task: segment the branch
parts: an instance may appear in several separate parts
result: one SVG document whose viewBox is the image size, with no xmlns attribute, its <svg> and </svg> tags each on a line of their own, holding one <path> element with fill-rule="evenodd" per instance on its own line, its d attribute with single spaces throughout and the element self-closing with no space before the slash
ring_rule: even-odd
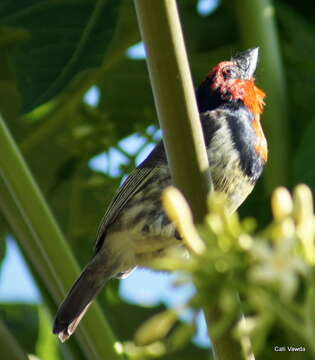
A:
<svg viewBox="0 0 315 360">
<path fill-rule="evenodd" d="M 163 0 L 157 1 L 135 0 L 136 10 L 142 38 L 145 43 L 147 55 L 147 62 L 156 106 L 161 127 L 163 131 L 163 137 L 174 185 L 178 187 L 186 198 L 192 210 L 195 221 L 201 223 L 207 211 L 206 199 L 211 185 L 208 160 L 204 145 L 203 137 L 190 72 L 175 0 L 169 1 Z"/>
</svg>

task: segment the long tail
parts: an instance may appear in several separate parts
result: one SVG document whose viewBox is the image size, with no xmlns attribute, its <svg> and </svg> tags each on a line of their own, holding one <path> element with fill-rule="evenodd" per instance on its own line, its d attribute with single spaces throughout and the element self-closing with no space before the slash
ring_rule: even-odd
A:
<svg viewBox="0 0 315 360">
<path fill-rule="evenodd" d="M 90 305 L 94 299 L 101 290 L 109 277 L 104 276 L 104 272 L 99 270 L 92 261 L 83 271 L 78 279 L 74 284 L 63 302 L 58 309 L 55 319 L 53 329 L 53 333 L 58 335 L 62 342 L 66 341 L 73 333 Z"/>
</svg>

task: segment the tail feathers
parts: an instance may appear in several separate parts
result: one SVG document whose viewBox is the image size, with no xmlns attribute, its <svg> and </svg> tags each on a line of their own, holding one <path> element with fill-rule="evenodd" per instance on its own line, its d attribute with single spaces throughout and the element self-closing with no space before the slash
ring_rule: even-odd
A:
<svg viewBox="0 0 315 360">
<path fill-rule="evenodd" d="M 62 342 L 66 341 L 73 333 L 94 299 L 104 286 L 107 279 L 102 272 L 97 271 L 93 265 L 94 264 L 89 264 L 81 274 L 77 281 L 75 282 L 64 301 L 60 306 L 57 312 L 53 328 L 53 333 L 58 335 Z"/>
</svg>

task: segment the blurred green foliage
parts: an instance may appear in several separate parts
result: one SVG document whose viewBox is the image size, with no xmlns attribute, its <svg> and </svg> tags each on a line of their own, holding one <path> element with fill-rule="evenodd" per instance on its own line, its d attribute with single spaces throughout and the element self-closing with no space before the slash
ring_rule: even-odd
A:
<svg viewBox="0 0 315 360">
<path fill-rule="evenodd" d="M 146 131 L 148 126 L 157 122 L 145 61 L 131 59 L 126 56 L 126 50 L 140 40 L 132 0 L 71 1 L 1 0 L 0 8 L 0 108 L 32 171 L 81 265 L 89 259 L 98 223 L 122 178 L 134 164 L 136 154 L 131 155 L 122 151 L 118 142 L 133 133 L 139 133 L 146 137 L 147 144 L 153 141 Z M 315 9 L 307 2 L 290 0 L 282 1 L 274 1 L 289 102 L 291 164 L 289 184 L 306 183 L 315 191 L 315 172 L 313 164 L 315 124 L 315 114 L 312 105 L 315 88 Z M 237 29 L 238 23 L 233 1 L 222 1 L 211 15 L 202 16 L 196 11 L 197 0 L 180 0 L 178 3 L 194 80 L 196 85 L 214 64 L 229 57 L 242 47 Z M 270 344 L 296 343 L 288 340 L 292 337 L 304 340 L 302 332 L 293 333 L 290 326 L 307 320 L 293 311 L 304 306 L 312 318 L 313 291 L 306 292 L 308 278 L 303 274 L 296 275 L 295 290 L 284 290 L 289 303 L 278 297 L 281 289 L 277 284 L 266 300 L 264 293 L 258 300 L 261 289 L 252 292 L 247 313 L 255 313 L 254 324 L 261 325 L 260 339 L 254 338 L 253 343 L 266 359 L 273 355 L 267 353 L 272 347 L 261 349 L 265 339 Z M 43 310 L 34 306 L 1 304 L 1 315 L 26 352 L 42 355 L 45 350 L 56 345 L 48 336 L 49 328 Z M 114 281 L 100 298 L 105 312 L 118 338 L 129 344 L 129 352 L 140 358 L 156 356 L 144 354 L 131 341 L 136 328 L 147 318 L 161 311 L 160 307 L 148 309 L 128 304 L 119 298 L 117 285 Z M 203 275 L 209 287 L 199 292 L 217 296 L 220 291 L 222 303 L 229 300 L 229 287 L 245 289 L 240 295 L 249 296 L 245 287 L 255 285 L 245 277 L 248 266 L 255 262 L 259 270 L 259 258 L 249 258 L 245 250 L 238 248 L 235 253 L 228 252 L 229 264 L 239 268 L 236 278 L 229 283 L 221 266 L 209 269 Z M 262 179 L 240 211 L 241 217 L 254 216 L 261 229 L 271 218 L 268 196 Z M 121 175 L 114 177 L 97 171 L 88 166 L 91 158 L 110 149 L 115 148 L 129 159 L 129 164 L 121 169 Z M 179 351 L 165 356 L 165 351 L 176 351 L 165 343 L 160 359 L 205 359 L 208 354 L 190 343 L 178 347 Z M 87 105 L 83 97 L 93 84 L 100 90 L 100 102 L 95 106 Z M 67 345 L 55 358 L 70 359 L 76 345 Z M 0 235 L 3 240 L 10 230 L 0 217 Z M 273 245 L 259 242 L 262 247 L 273 256 Z M 260 68 L 257 83 L 263 83 L 264 69 Z M 285 312 L 289 312 L 291 323 L 284 326 Z M 185 333 L 185 324 L 179 322 L 176 326 Z M 2 240 L 0 251 L 1 259 L 5 254 Z M 259 302 L 262 298 L 265 302 L 263 308 Z M 307 264 L 307 273 L 312 272 Z M 210 269 L 217 275 L 209 274 Z M 81 358 L 78 352 L 75 359 Z"/>
<path fill-rule="evenodd" d="M 263 231 L 257 231 L 257 224 L 254 218 L 239 219 L 236 213 L 229 215 L 225 208 L 225 198 L 220 194 L 210 194 L 209 199 L 209 211 L 204 224 L 199 226 L 198 230 L 201 237 L 192 241 L 193 223 L 185 214 L 182 209 L 186 206 L 184 198 L 172 202 L 173 189 L 165 193 L 165 203 L 168 214 L 176 224 L 185 223 L 185 227 L 178 226 L 191 252 L 191 257 L 186 259 L 171 258 L 156 262 L 157 269 L 164 268 L 173 271 L 177 269 L 182 272 L 182 279 L 178 279 L 178 287 L 192 280 L 198 291 L 180 308 L 162 312 L 146 322 L 136 333 L 136 341 L 146 344 L 163 339 L 170 331 L 180 313 L 188 308 L 196 312 L 201 308 L 210 310 L 209 317 L 213 309 L 217 309 L 216 317 L 212 322 L 211 333 L 214 339 L 223 335 L 227 329 L 232 329 L 234 337 L 240 342 L 246 355 L 243 359 L 250 359 L 250 349 L 245 345 L 249 338 L 255 355 L 259 359 L 315 359 L 314 336 L 315 332 L 314 311 L 315 222 L 312 193 L 306 185 L 298 185 L 293 191 L 293 199 L 286 188 L 277 188 L 272 195 L 272 206 L 273 220 Z M 205 246 L 202 252 L 194 253 L 197 248 L 193 242 L 203 241 Z M 240 318 L 240 306 L 243 311 Z"/>
</svg>

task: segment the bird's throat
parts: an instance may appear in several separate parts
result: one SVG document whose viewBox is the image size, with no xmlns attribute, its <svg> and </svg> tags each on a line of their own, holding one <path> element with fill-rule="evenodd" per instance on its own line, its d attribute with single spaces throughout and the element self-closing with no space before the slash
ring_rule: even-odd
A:
<svg viewBox="0 0 315 360">
<path fill-rule="evenodd" d="M 254 85 L 254 79 L 252 80 L 231 79 L 231 80 L 225 82 L 224 87 L 226 88 L 221 87 L 221 91 L 229 94 L 232 98 L 231 100 L 237 101 L 238 100 L 242 101 L 247 108 L 253 113 L 253 127 L 257 136 L 257 142 L 255 147 L 257 152 L 266 163 L 268 155 L 267 142 L 263 132 L 260 122 L 260 115 L 263 111 L 265 103 L 264 101 L 265 95 L 264 91 Z"/>
<path fill-rule="evenodd" d="M 235 101 L 239 100 L 241 101 L 255 114 L 261 114 L 263 111 L 265 94 L 263 90 L 255 86 L 254 79 L 250 80 L 235 79 L 231 79 L 224 82 L 221 86 L 220 90 L 222 94 L 227 94 L 232 98 L 230 99 Z"/>
</svg>

